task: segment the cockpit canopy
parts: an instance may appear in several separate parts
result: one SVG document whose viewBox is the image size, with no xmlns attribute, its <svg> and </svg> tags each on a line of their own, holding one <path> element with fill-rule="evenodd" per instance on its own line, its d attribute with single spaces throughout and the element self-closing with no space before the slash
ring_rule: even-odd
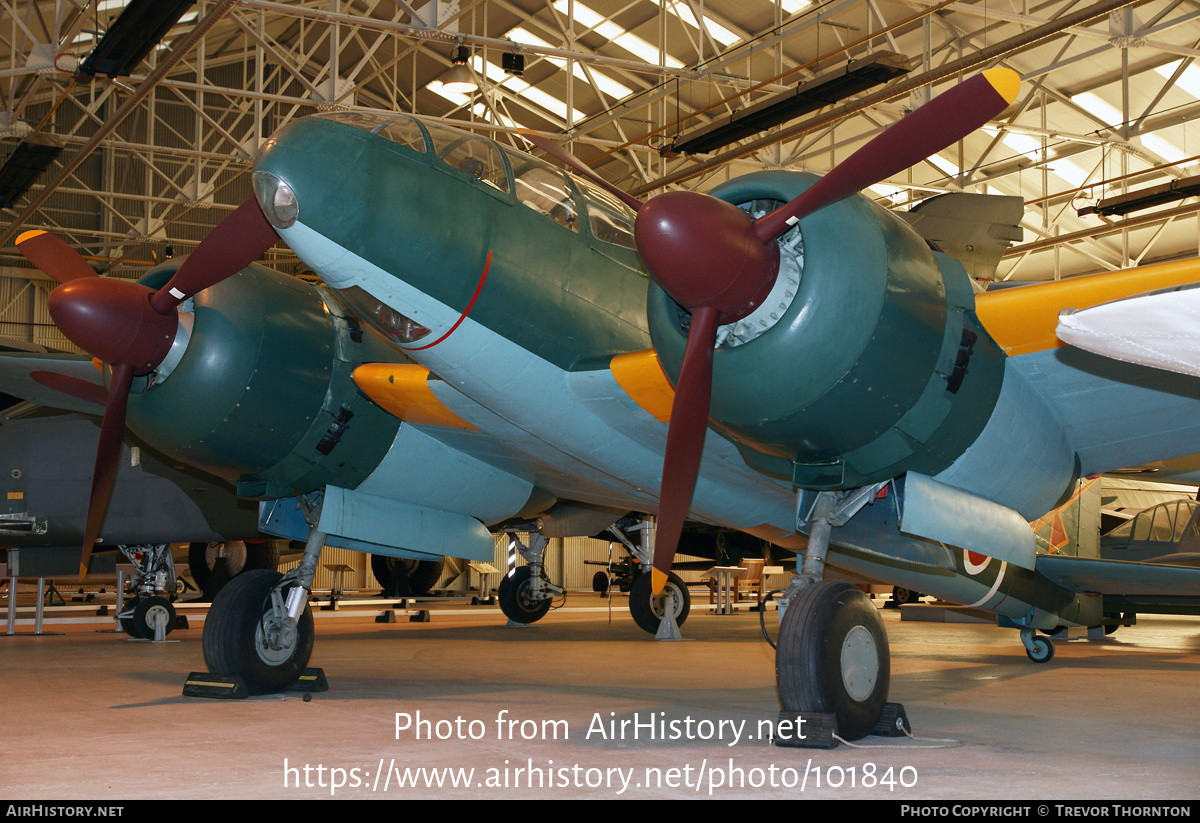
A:
<svg viewBox="0 0 1200 823">
<path fill-rule="evenodd" d="M 422 155 L 431 155 L 475 182 L 498 192 L 514 195 L 519 202 L 575 232 L 580 232 L 579 214 L 586 214 L 587 231 L 599 242 L 634 249 L 633 221 L 635 215 L 629 207 L 598 186 L 535 157 L 474 134 L 437 123 L 424 122 L 405 114 L 357 112 L 330 112 L 313 116 L 347 124 L 387 139 Z"/>
</svg>

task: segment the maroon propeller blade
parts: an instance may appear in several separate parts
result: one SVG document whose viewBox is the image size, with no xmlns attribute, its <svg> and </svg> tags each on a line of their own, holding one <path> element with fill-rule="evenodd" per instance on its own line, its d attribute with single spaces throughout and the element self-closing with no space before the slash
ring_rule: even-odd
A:
<svg viewBox="0 0 1200 823">
<path fill-rule="evenodd" d="M 39 268 L 62 284 L 50 294 L 49 313 L 66 336 L 86 351 L 111 365 L 112 383 L 106 396 L 94 386 L 87 390 L 69 377 L 46 372 L 36 380 L 73 396 L 104 403 L 105 409 L 93 476 L 81 566 L 81 578 L 85 573 L 115 483 L 132 376 L 152 372 L 168 354 L 178 328 L 177 305 L 192 295 L 237 273 L 278 241 L 278 237 L 253 198 L 242 204 L 207 236 L 162 289 L 155 291 L 134 282 L 98 277 L 74 251 L 46 232 L 27 232 L 18 239 L 18 249 Z"/>
<path fill-rule="evenodd" d="M 134 374 L 134 366 L 120 363 L 112 368 L 112 382 L 105 408 L 96 455 L 84 538 L 80 572 L 80 579 L 86 576 L 91 554 L 99 534 L 116 479 L 123 437 L 128 396 Z"/>
<path fill-rule="evenodd" d="M 994 68 L 974 76 L 930 101 L 891 126 L 840 164 L 797 198 L 758 220 L 755 225 L 755 234 L 764 242 L 773 240 L 805 216 L 910 167 L 963 138 L 1002 112 L 1015 98 L 1020 82 L 1015 72 L 1004 68 Z"/>
<path fill-rule="evenodd" d="M 702 307 L 693 312 L 685 353 L 673 400 L 663 468 L 652 575 L 652 589 L 657 594 L 665 586 L 675 553 L 658 552 L 658 545 L 677 546 L 694 491 L 702 455 L 702 446 L 707 428 L 711 394 L 714 348 L 720 313 L 716 308 Z"/>
<path fill-rule="evenodd" d="M 42 230 L 30 230 L 19 235 L 16 242 L 18 250 L 43 273 L 60 283 L 83 277 L 97 277 L 96 273 L 80 255 L 58 238 Z"/>
<path fill-rule="evenodd" d="M 155 311 L 161 314 L 167 313 L 189 297 L 229 277 L 257 259 L 279 240 L 278 235 L 267 221 L 256 201 L 252 198 L 246 201 L 214 228 L 180 267 L 168 283 L 153 296 L 151 304 Z"/>
<path fill-rule="evenodd" d="M 765 298 L 773 287 L 779 264 L 777 237 L 806 216 L 908 167 L 964 137 L 1001 112 L 1015 99 L 1020 79 L 1009 69 L 991 69 L 944 93 L 886 130 L 792 201 L 756 221 L 736 207 L 705 194 L 681 191 L 655 196 L 639 210 L 635 226 L 636 246 L 653 279 L 693 316 L 672 410 L 663 474 L 653 566 L 653 590 L 656 595 L 664 588 L 694 491 L 701 460 L 711 398 L 713 355 L 717 326 L 747 317 Z"/>
<path fill-rule="evenodd" d="M 518 130 L 518 133 L 535 146 L 574 170 L 611 193 L 634 210 L 638 212 L 644 203 L 635 197 L 624 191 L 602 177 L 578 158 L 568 152 L 555 142 L 531 130 Z"/>
</svg>

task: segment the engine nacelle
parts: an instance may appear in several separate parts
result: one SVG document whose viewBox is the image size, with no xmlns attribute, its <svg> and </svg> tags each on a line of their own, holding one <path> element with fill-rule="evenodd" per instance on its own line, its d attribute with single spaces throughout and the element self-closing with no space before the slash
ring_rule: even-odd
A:
<svg viewBox="0 0 1200 823">
<path fill-rule="evenodd" d="M 931 476 L 947 466 L 974 440 L 991 415 L 1002 381 L 1004 356 L 975 319 L 971 284 L 961 263 L 931 249 L 903 220 L 857 195 L 817 211 L 780 239 L 782 261 L 779 285 L 758 312 L 735 326 L 723 327 L 714 359 L 711 419 L 737 443 L 749 465 L 807 488 L 850 488 L 893 477 L 911 469 Z M 807 174 L 765 171 L 731 181 L 710 192 L 732 203 L 766 211 L 797 196 L 818 178 Z M 689 315 L 657 286 L 651 285 L 648 310 L 653 343 L 668 378 L 677 379 L 685 347 Z"/>
<path fill-rule="evenodd" d="M 176 363 L 171 354 L 157 375 L 129 397 L 128 424 L 135 433 L 170 456 L 236 483 L 239 496 L 255 498 L 281 497 L 331 484 L 353 489 L 375 469 L 393 441 L 400 421 L 359 394 L 350 373 L 363 362 L 395 360 L 396 352 L 374 333 L 360 329 L 328 293 L 310 284 L 254 265 L 196 295 L 191 302 L 190 338 Z M 152 271 L 142 281 L 151 287 L 160 287 L 178 264 Z"/>
</svg>

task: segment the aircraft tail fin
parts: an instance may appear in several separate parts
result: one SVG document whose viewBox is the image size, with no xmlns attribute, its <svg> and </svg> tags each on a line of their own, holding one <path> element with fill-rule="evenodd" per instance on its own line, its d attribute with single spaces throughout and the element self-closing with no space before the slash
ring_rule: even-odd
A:
<svg viewBox="0 0 1200 823">
<path fill-rule="evenodd" d="M 1019 225 L 1024 213 L 1024 201 L 1020 197 L 966 193 L 948 193 L 927 199 L 902 215 L 920 236 L 936 249 L 960 261 L 973 279 L 991 279 L 1004 253 L 1013 243 L 1022 239 L 1023 231 Z"/>
<path fill-rule="evenodd" d="M 1075 491 L 1065 503 L 1030 524 L 1034 531 L 1038 555 L 1058 555 L 1083 558 L 1098 558 L 1101 515 L 1101 485 L 1100 476 L 1079 480 Z"/>
</svg>

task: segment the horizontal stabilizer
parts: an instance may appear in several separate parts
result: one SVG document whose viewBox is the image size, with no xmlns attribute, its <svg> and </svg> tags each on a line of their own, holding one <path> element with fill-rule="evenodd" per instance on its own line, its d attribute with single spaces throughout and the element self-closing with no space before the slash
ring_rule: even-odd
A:
<svg viewBox="0 0 1200 823">
<path fill-rule="evenodd" d="M 923 201 L 908 212 L 901 214 L 919 234 L 936 249 L 962 262 L 968 273 L 974 279 L 991 279 L 1003 254 L 1013 243 L 1024 238 L 1020 223 L 1024 213 L 1024 200 L 1020 197 L 956 192 L 939 195 Z"/>
<path fill-rule="evenodd" d="M 1193 565 L 1166 565 L 1110 560 L 1088 559 L 1051 555 L 1038 557 L 1038 570 L 1056 582 L 1072 590 L 1115 597 L 1146 598 L 1169 598 L 1176 601 L 1190 600 L 1200 606 L 1200 569 Z"/>
</svg>

